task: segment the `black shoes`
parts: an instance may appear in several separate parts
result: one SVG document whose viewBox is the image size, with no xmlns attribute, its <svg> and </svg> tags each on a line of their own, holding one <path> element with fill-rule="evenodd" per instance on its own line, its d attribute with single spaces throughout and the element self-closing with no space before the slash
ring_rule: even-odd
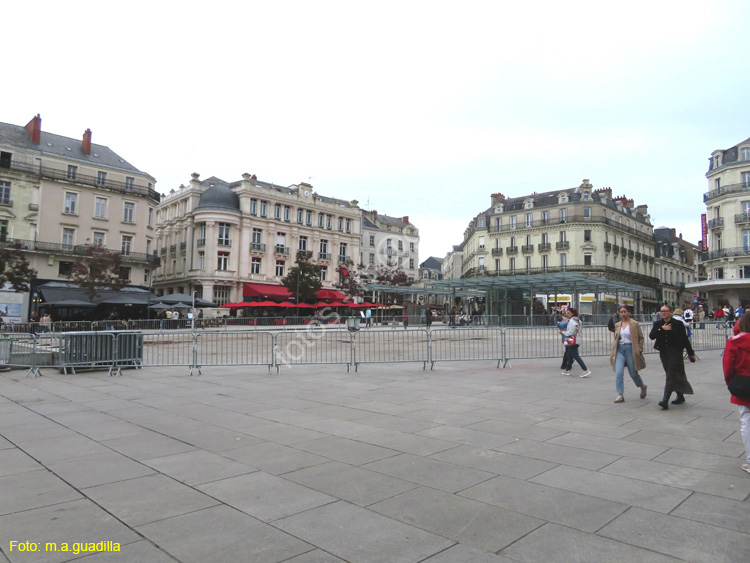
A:
<svg viewBox="0 0 750 563">
<path fill-rule="evenodd" d="M 677 405 L 685 403 L 685 400 L 684 395 L 682 395 L 678 394 L 676 399 L 673 401 L 672 402 L 673 405 Z"/>
<path fill-rule="evenodd" d="M 657 404 L 664 410 L 668 410 L 669 406 L 669 404 L 666 399 L 662 401 L 661 401 Z"/>
</svg>

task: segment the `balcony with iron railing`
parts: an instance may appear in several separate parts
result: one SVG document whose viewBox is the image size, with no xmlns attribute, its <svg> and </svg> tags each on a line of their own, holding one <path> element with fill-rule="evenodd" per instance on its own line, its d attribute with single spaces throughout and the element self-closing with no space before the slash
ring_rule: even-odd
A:
<svg viewBox="0 0 750 563">
<path fill-rule="evenodd" d="M 518 231 L 530 228 L 537 228 L 560 225 L 583 224 L 602 224 L 619 231 L 649 239 L 653 236 L 648 226 L 649 232 L 624 225 L 620 222 L 604 216 L 594 216 L 588 217 L 581 215 L 570 215 L 563 218 L 554 218 L 534 220 L 529 223 L 517 223 L 514 225 L 492 225 L 489 229 L 490 232 L 501 232 Z"/>
<path fill-rule="evenodd" d="M 750 213 L 744 213 L 742 214 L 735 214 L 734 219 L 735 224 L 739 224 L 750 223 Z"/>
<path fill-rule="evenodd" d="M 169 246 L 169 253 L 172 254 L 176 253 L 177 247 L 176 243 Z"/>
<path fill-rule="evenodd" d="M 538 250 L 541 252 L 546 252 L 551 251 L 551 243 L 547 242 L 548 243 L 539 243 L 538 246 Z"/>
<path fill-rule="evenodd" d="M 632 250 L 628 250 L 628 257 L 629 259 L 633 259 L 635 255 L 635 251 Z"/>
<path fill-rule="evenodd" d="M 612 243 L 608 242 L 606 242 L 603 244 L 605 252 L 610 252 L 612 249 Z"/>
<path fill-rule="evenodd" d="M 635 257 L 636 261 L 640 261 L 642 257 L 642 256 L 641 252 L 636 251 L 635 253 Z"/>
<path fill-rule="evenodd" d="M 220 238 L 217 242 L 217 246 L 222 247 L 230 247 L 232 246 L 231 241 L 231 239 L 224 239 Z"/>
<path fill-rule="evenodd" d="M 187 243 L 185 242 L 181 242 L 179 246 L 181 252 L 182 251 L 186 251 L 187 245 Z"/>
<path fill-rule="evenodd" d="M 533 253 L 534 247 L 533 245 L 522 245 L 521 250 L 523 254 Z"/>
<path fill-rule="evenodd" d="M 167 254 L 167 248 L 165 247 L 163 247 L 160 249 L 160 253 L 162 256 Z"/>
<path fill-rule="evenodd" d="M 502 255 L 503 253 L 503 248 L 501 248 L 495 247 L 497 248 L 492 248 L 491 253 L 494 256 Z"/>
<path fill-rule="evenodd" d="M 82 257 L 89 256 L 89 250 L 92 245 L 71 245 L 19 239 L 7 238 L 4 241 L 0 242 L 0 246 L 5 246 L 17 249 L 24 252 L 38 252 L 43 254 Z M 120 249 L 109 249 L 109 250 L 120 254 L 123 262 L 136 263 L 144 263 L 158 266 L 160 263 L 160 258 L 155 252 L 151 254 L 136 252 L 131 252 L 127 250 L 124 252 Z"/>
<path fill-rule="evenodd" d="M 130 195 L 138 195 L 143 196 L 158 202 L 160 201 L 161 195 L 152 188 L 144 186 L 106 179 L 102 181 L 98 176 L 82 174 L 79 170 L 75 173 L 74 177 L 69 177 L 68 171 L 34 164 L 15 161 L 8 163 L 4 163 L 3 168 L 15 171 L 32 174 L 44 178 L 76 184 L 80 184 L 102 189 L 106 189 Z"/>
<path fill-rule="evenodd" d="M 285 255 L 289 255 L 289 247 L 283 245 L 279 245 L 277 244 L 274 248 L 274 253 L 277 254 Z"/>
<path fill-rule="evenodd" d="M 258 252 L 265 252 L 266 250 L 266 246 L 264 243 L 256 242 L 252 242 L 250 248 L 251 251 Z"/>
<path fill-rule="evenodd" d="M 197 247 L 201 247 L 205 246 L 205 243 L 206 239 L 204 238 L 201 238 L 197 239 Z"/>
<path fill-rule="evenodd" d="M 750 191 L 750 183 L 741 183 L 739 184 L 732 184 L 720 187 L 708 192 L 704 193 L 703 200 L 707 202 L 713 199 L 726 195 Z"/>
<path fill-rule="evenodd" d="M 556 243 L 556 249 L 559 250 L 567 250 L 571 247 L 569 241 L 560 241 Z"/>
<path fill-rule="evenodd" d="M 701 261 L 705 261 L 714 260 L 732 257 L 746 256 L 750 256 L 750 246 L 745 247 L 736 247 L 710 251 L 701 253 Z"/>
<path fill-rule="evenodd" d="M 345 255 L 339 255 L 338 258 L 338 262 L 347 262 L 349 259 L 349 257 Z"/>
<path fill-rule="evenodd" d="M 506 254 L 509 255 L 514 255 L 518 253 L 518 247 L 516 246 L 508 246 L 510 247 L 506 247 Z"/>
<path fill-rule="evenodd" d="M 722 217 L 717 217 L 719 218 L 715 218 L 708 221 L 708 227 L 709 229 L 713 229 L 722 228 L 724 225 L 724 218 Z"/>
<path fill-rule="evenodd" d="M 331 254 L 329 253 L 320 253 L 319 252 L 318 257 L 321 260 L 330 261 L 331 259 Z"/>
<path fill-rule="evenodd" d="M 615 244 L 616 245 L 612 245 L 612 251 L 615 256 L 619 254 L 620 248 L 620 246 Z"/>
</svg>

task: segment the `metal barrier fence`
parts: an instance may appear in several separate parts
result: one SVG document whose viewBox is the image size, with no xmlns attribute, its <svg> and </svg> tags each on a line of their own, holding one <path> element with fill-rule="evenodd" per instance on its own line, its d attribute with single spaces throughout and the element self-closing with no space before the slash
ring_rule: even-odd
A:
<svg viewBox="0 0 750 563">
<path fill-rule="evenodd" d="M 300 331 L 284 331 L 273 334 L 273 340 L 274 364 L 279 372 L 280 365 L 286 366 L 304 364 L 345 364 L 348 372 L 353 361 L 353 334 L 346 331 L 331 331 L 318 328 L 311 328 L 310 330 Z"/>
<path fill-rule="evenodd" d="M 192 374 L 201 372 L 201 366 L 264 365 L 279 372 L 281 366 L 312 364 L 354 366 L 357 372 L 360 364 L 413 362 L 434 367 L 435 362 L 493 360 L 506 366 L 514 359 L 561 358 L 565 350 L 557 327 L 456 327 L 410 328 L 403 330 L 376 328 L 356 331 L 336 330 L 312 326 L 304 330 L 262 331 L 258 330 L 210 331 L 112 331 L 30 334 L 5 333 L 0 340 L 0 367 L 28 368 L 27 376 L 38 376 L 42 367 L 53 367 L 66 374 L 83 368 L 108 369 L 110 375 L 121 375 L 122 369 L 128 367 L 185 366 Z M 723 349 L 732 331 L 723 323 L 705 324 L 693 328 L 691 340 L 695 351 Z M 609 356 L 613 336 L 605 326 L 589 326 L 584 324 L 580 334 L 581 356 Z M 644 354 L 656 353 L 648 336 L 650 325 L 644 324 Z"/>
<path fill-rule="evenodd" d="M 497 329 L 476 327 L 469 330 L 464 330 L 452 328 L 437 328 L 431 331 L 429 336 L 430 344 L 430 356 L 431 370 L 437 361 L 462 361 L 485 360 L 497 360 L 498 368 L 503 360 L 502 339 L 503 331 Z"/>
<path fill-rule="evenodd" d="M 419 362 L 423 363 L 423 370 L 430 359 L 429 345 L 430 335 L 427 329 L 410 328 L 406 330 L 395 331 L 379 330 L 367 330 L 357 332 L 353 340 L 353 353 L 355 369 L 358 372 L 358 366 L 363 363 L 386 363 Z"/>
</svg>

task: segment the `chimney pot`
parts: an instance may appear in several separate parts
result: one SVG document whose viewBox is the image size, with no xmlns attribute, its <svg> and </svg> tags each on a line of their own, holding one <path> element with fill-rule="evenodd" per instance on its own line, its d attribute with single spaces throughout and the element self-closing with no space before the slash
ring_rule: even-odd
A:
<svg viewBox="0 0 750 563">
<path fill-rule="evenodd" d="M 407 216 L 403 216 L 402 219 L 403 222 L 407 224 L 409 223 L 409 217 Z"/>
</svg>

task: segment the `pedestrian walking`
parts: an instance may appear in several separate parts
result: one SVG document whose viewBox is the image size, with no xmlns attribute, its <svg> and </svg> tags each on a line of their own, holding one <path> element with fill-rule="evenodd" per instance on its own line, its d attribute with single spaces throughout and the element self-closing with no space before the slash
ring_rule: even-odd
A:
<svg viewBox="0 0 750 563">
<path fill-rule="evenodd" d="M 402 319 L 404 328 L 405 330 L 408 329 L 408 321 L 409 323 L 408 316 L 408 311 L 406 310 L 404 310 Z"/>
<path fill-rule="evenodd" d="M 723 364 L 724 378 L 731 394 L 730 402 L 738 406 L 740 418 L 740 429 L 746 452 L 746 462 L 741 465 L 742 470 L 750 473 L 750 312 L 744 312 L 736 325 L 740 327 L 738 333 L 727 341 L 723 357 Z"/>
<path fill-rule="evenodd" d="M 432 322 L 433 314 L 431 309 L 427 307 L 425 319 L 426 321 L 426 329 L 430 329 Z"/>
<path fill-rule="evenodd" d="M 366 327 L 369 328 L 371 325 L 372 313 L 371 309 L 368 308 L 365 312 Z"/>
<path fill-rule="evenodd" d="M 673 318 L 673 311 L 671 307 L 663 304 L 660 310 L 661 319 L 654 324 L 649 336 L 651 340 L 655 340 L 654 348 L 658 350 L 662 364 L 666 374 L 666 382 L 662 401 L 657 404 L 666 411 L 669 407 L 669 400 L 673 391 L 677 395 L 672 404 L 683 404 L 685 400 L 684 394 L 693 394 L 693 390 L 686 376 L 683 359 L 683 350 L 687 350 L 690 361 L 695 362 L 696 358 L 690 342 L 683 322 Z"/>
<path fill-rule="evenodd" d="M 565 344 L 568 348 L 567 355 L 567 364 L 561 374 L 570 375 L 574 361 L 578 363 L 582 370 L 578 377 L 585 378 L 591 375 L 591 371 L 586 366 L 579 354 L 581 321 L 579 320 L 577 309 L 571 307 L 567 310 L 566 314 L 568 318 L 568 323 L 567 328 L 561 333 L 566 337 Z"/>
<path fill-rule="evenodd" d="M 639 323 L 631 318 L 629 308 L 623 304 L 619 309 L 620 321 L 615 324 L 614 339 L 610 354 L 610 360 L 616 376 L 616 391 L 617 395 L 614 402 L 619 403 L 624 402 L 624 370 L 627 365 L 629 374 L 635 385 L 640 388 L 640 398 L 645 399 L 647 395 L 647 386 L 643 381 L 638 371 L 646 368 L 646 364 L 643 352 L 644 336 Z"/>
</svg>

